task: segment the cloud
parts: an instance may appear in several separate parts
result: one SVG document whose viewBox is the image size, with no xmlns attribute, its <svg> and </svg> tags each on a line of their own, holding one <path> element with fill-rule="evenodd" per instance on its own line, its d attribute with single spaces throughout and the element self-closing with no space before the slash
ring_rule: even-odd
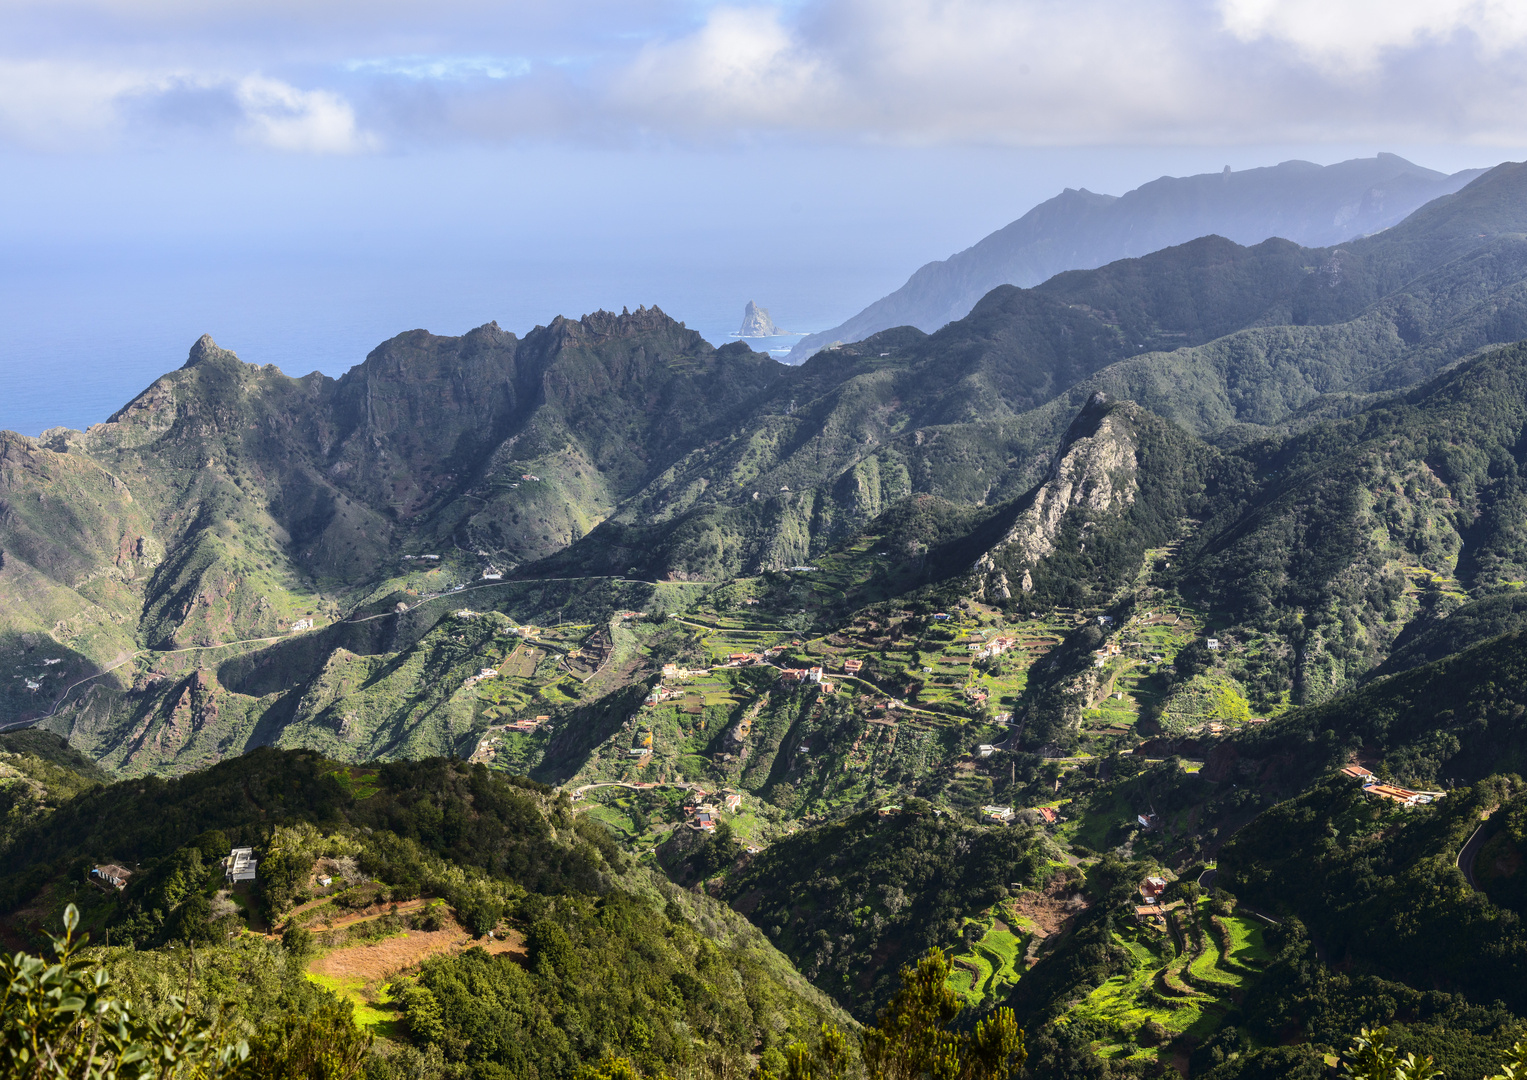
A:
<svg viewBox="0 0 1527 1080">
<path fill-rule="evenodd" d="M 603 145 L 654 137 L 700 142 L 776 135 L 829 142 L 1032 145 L 1330 142 L 1527 142 L 1527 3 L 1522 0 L 852 0 L 443 0 L 426 7 L 401 0 L 235 0 L 212 6 L 184 0 L 0 0 L 0 28 L 9 60 L 0 55 L 0 138 L 37 145 L 167 139 L 232 139 L 286 153 L 354 153 L 389 146 L 565 139 Z"/>
<path fill-rule="evenodd" d="M 1364 73 L 1374 70 L 1386 54 L 1467 39 L 1485 55 L 1495 59 L 1527 42 L 1527 6 L 1517 0 L 1221 0 L 1220 8 L 1225 27 L 1241 41 L 1271 40 L 1285 43 L 1327 68 L 1347 66 Z"/>
<path fill-rule="evenodd" d="M 376 139 L 358 130 L 353 108 L 337 94 L 326 90 L 301 90 L 281 81 L 258 76 L 248 76 L 238 83 L 235 97 L 243 112 L 242 135 L 256 143 L 281 151 L 327 154 L 348 154 L 375 148 Z"/>
</svg>

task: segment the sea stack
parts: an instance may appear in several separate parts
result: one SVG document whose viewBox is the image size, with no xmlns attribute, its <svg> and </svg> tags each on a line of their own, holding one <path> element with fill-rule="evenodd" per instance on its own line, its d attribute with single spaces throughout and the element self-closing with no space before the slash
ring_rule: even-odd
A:
<svg viewBox="0 0 1527 1080">
<path fill-rule="evenodd" d="M 737 336 L 745 338 L 756 338 L 780 336 L 786 333 L 773 322 L 767 309 L 763 309 L 750 300 L 746 306 L 741 327 Z"/>
</svg>

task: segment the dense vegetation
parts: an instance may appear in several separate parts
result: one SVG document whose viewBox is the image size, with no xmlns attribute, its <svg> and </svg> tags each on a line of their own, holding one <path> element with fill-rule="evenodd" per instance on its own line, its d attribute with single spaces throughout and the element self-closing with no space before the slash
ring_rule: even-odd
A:
<svg viewBox="0 0 1527 1080">
<path fill-rule="evenodd" d="M 848 1004 L 866 1021 L 896 991 L 896 970 L 931 947 L 949 948 L 959 942 L 964 920 L 1007 897 L 1010 887 L 1043 887 L 1052 871 L 1046 863 L 1053 850 L 1031 830 L 973 827 L 947 815 L 935 815 L 929 804 L 915 799 L 885 816 L 872 811 L 782 840 L 727 877 L 725 894 L 730 903 L 749 917 L 818 986 Z"/>
</svg>

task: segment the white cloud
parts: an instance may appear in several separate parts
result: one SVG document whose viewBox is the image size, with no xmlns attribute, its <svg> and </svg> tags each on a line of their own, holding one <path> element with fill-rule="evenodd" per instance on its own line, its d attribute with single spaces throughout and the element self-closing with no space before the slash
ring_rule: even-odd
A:
<svg viewBox="0 0 1527 1080">
<path fill-rule="evenodd" d="M 666 117 L 686 125 L 734 127 L 760 125 L 773 127 L 799 125 L 837 93 L 830 72 L 782 23 L 780 11 L 768 8 L 722 8 L 713 11 L 701 29 L 691 35 L 644 47 L 631 66 L 614 81 L 614 98 L 619 106 L 660 123 Z"/>
<path fill-rule="evenodd" d="M 354 153 L 375 147 L 382 131 L 390 144 L 574 139 L 605 144 L 653 134 L 700 140 L 773 133 L 831 141 L 1036 145 L 1040 144 L 1527 141 L 1527 0 L 854 0 L 440 0 L 427 7 L 411 0 L 235 0 L 212 6 L 190 0 L 0 0 L 0 26 L 11 60 L 0 59 L 0 138 L 45 145 L 86 141 L 232 138 L 290 153 Z"/>
<path fill-rule="evenodd" d="M 116 135 L 116 101 L 123 95 L 154 88 L 158 82 L 151 74 L 117 69 L 105 69 L 81 62 L 46 60 L 0 60 L 0 136 L 19 143 L 53 149 L 65 149 L 114 142 Z"/>
<path fill-rule="evenodd" d="M 1243 41 L 1270 39 L 1291 45 L 1301 53 L 1325 65 L 1349 65 L 1366 72 L 1374 68 L 1386 53 L 1449 42 L 1461 36 L 1471 38 L 1486 55 L 1496 56 L 1527 41 L 1527 5 L 1518 0 L 1221 0 L 1220 7 L 1225 27 Z"/>
<path fill-rule="evenodd" d="M 278 80 L 250 75 L 239 82 L 235 96 L 244 112 L 246 136 L 263 145 L 282 151 L 328 154 L 348 154 L 373 148 L 376 140 L 358 130 L 353 108 L 337 94 L 324 90 L 304 91 Z"/>
</svg>

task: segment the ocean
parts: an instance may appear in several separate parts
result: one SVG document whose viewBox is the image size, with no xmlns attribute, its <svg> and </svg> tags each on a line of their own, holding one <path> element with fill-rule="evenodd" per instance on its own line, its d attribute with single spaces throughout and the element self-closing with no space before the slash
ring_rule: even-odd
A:
<svg viewBox="0 0 1527 1080">
<path fill-rule="evenodd" d="M 55 425 L 81 429 L 106 419 L 159 376 L 182 365 L 192 343 L 204 332 L 249 363 L 273 364 L 292 376 L 318 371 L 337 377 L 394 334 L 418 328 L 453 336 L 490 321 L 521 335 L 559 315 L 575 318 L 594 310 L 655 304 L 717 345 L 733 341 L 749 299 L 769 309 L 778 325 L 804 333 L 830 326 L 901 282 L 905 268 L 744 258 L 629 262 L 604 257 L 574 263 L 485 258 L 444 259 L 415 252 L 408 257 L 276 258 L 262 254 L 166 257 L 118 251 L 59 258 L 8 259 L 0 271 L 0 427 L 34 436 Z M 750 347 L 784 356 L 796 338 L 749 339 Z"/>
</svg>

